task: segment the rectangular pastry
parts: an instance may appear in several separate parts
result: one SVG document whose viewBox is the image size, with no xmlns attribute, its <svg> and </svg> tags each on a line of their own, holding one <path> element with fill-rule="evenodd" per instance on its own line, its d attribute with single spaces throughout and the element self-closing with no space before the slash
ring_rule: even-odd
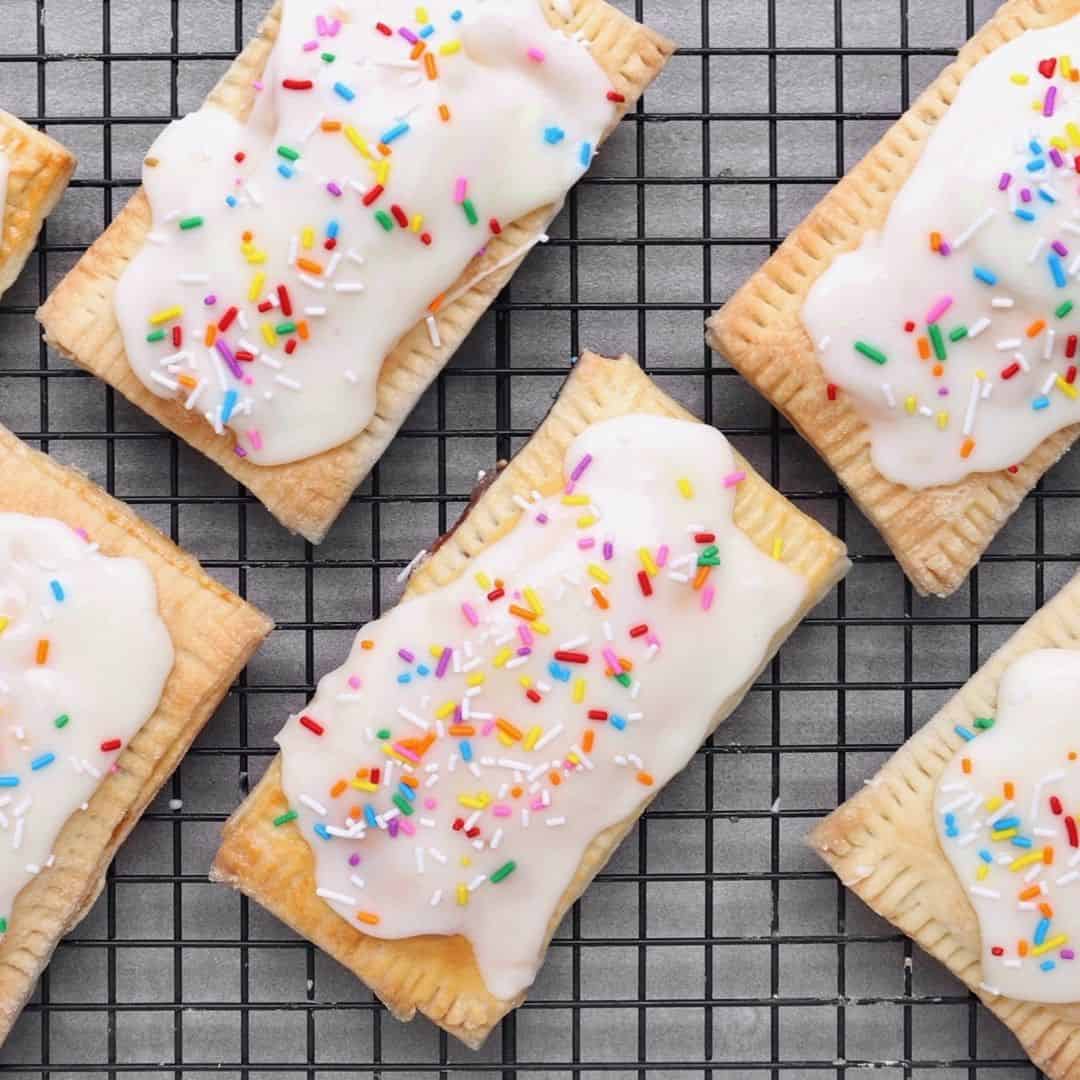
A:
<svg viewBox="0 0 1080 1080">
<path fill-rule="evenodd" d="M 246 485 L 285 526 L 317 543 L 446 362 L 544 231 L 606 137 L 663 66 L 673 46 L 602 0 L 529 0 L 523 3 L 393 0 L 378 7 L 325 0 L 280 0 L 200 110 L 167 127 L 144 160 L 143 187 L 38 312 L 48 343 L 103 379 Z"/>
<path fill-rule="evenodd" d="M 1010 0 L 960 51 L 958 57 L 708 324 L 709 341 L 798 428 L 829 465 L 881 532 L 919 593 L 945 596 L 957 588 L 1022 498 L 1074 441 L 1080 416 L 1077 373 L 1080 186 L 1080 72 L 1069 56 L 1080 56 L 1080 18 L 1073 0 Z"/>
<path fill-rule="evenodd" d="M 44 221 L 65 190 L 76 164 L 74 156 L 58 142 L 0 108 L 0 296 L 15 281 L 31 252 Z"/>
<path fill-rule="evenodd" d="M 1080 882 L 1080 748 L 1074 716 L 1080 693 L 1080 579 L 1076 577 L 1019 629 L 933 718 L 905 744 L 857 794 L 817 826 L 809 840 L 847 887 L 961 979 L 1015 1034 L 1037 1067 L 1054 1080 L 1074 1080 L 1080 1073 L 1080 906 L 1075 901 Z"/>
<path fill-rule="evenodd" d="M 2 1044 L 62 936 L 81 920 L 104 887 L 106 871 L 117 850 L 272 626 L 265 616 L 204 574 L 196 561 L 87 479 L 33 450 L 0 426 L 0 700 L 0 1040 Z"/>
<path fill-rule="evenodd" d="M 632 360 L 585 355 L 578 361 L 545 421 L 411 577 L 406 598 L 392 612 L 361 630 L 344 666 L 322 678 L 313 701 L 280 732 L 281 753 L 226 827 L 212 877 L 239 888 L 354 972 L 403 1020 L 421 1012 L 471 1047 L 478 1047 L 501 1017 L 522 1002 L 559 920 L 608 860 L 650 801 L 740 700 L 787 635 L 849 567 L 843 544 L 762 481 L 716 430 L 698 422 L 656 387 Z"/>
</svg>

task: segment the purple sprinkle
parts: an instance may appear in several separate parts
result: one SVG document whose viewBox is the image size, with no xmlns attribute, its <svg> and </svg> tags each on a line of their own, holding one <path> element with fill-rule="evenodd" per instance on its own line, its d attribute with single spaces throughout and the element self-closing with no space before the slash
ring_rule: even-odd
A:
<svg viewBox="0 0 1080 1080">
<path fill-rule="evenodd" d="M 541 512 L 537 515 L 535 519 L 538 524 L 543 525 L 547 523 L 549 519 L 546 513 Z"/>
<path fill-rule="evenodd" d="M 999 178 L 998 187 L 999 192 L 1007 190 L 1011 183 L 1012 179 L 1011 173 L 1007 172 L 1003 172 Z"/>
<path fill-rule="evenodd" d="M 1071 960 L 1075 958 L 1075 954 L 1074 950 L 1070 949 L 1062 949 L 1059 954 L 1060 958 L 1066 960 Z"/>
<path fill-rule="evenodd" d="M 415 655 L 407 649 L 402 648 L 398 650 L 398 656 L 404 661 L 411 664 L 415 659 Z"/>
<path fill-rule="evenodd" d="M 335 181 L 329 181 L 326 186 L 329 192 L 336 197 L 340 197 L 343 193 L 341 188 Z"/>
<path fill-rule="evenodd" d="M 207 306 L 214 306 L 217 302 L 217 298 L 215 294 L 208 294 L 204 299 L 204 304 Z"/>
<path fill-rule="evenodd" d="M 1055 240 L 1050 247 L 1060 256 L 1065 257 L 1068 255 L 1068 248 L 1059 240 Z"/>
<path fill-rule="evenodd" d="M 1051 159 L 1055 166 L 1060 167 L 1064 164 L 1064 159 L 1060 152 L 1057 148 L 1052 148 L 1049 153 Z"/>
<path fill-rule="evenodd" d="M 390 838 L 397 838 L 399 827 L 399 820 L 395 817 L 388 822 L 388 830 Z"/>
<path fill-rule="evenodd" d="M 1044 117 L 1052 117 L 1054 114 L 1055 102 L 1057 94 L 1057 90 L 1056 86 L 1051 85 L 1047 90 L 1044 100 L 1043 111 Z"/>
<path fill-rule="evenodd" d="M 516 651 L 516 656 L 526 656 L 531 655 L 531 649 L 526 646 L 520 646 Z"/>
<path fill-rule="evenodd" d="M 951 245 L 946 241 L 942 240 L 939 247 L 939 254 L 943 256 L 948 256 L 951 252 Z"/>
<path fill-rule="evenodd" d="M 350 856 L 348 860 L 349 865 L 353 867 L 360 865 L 361 861 L 361 857 L 359 853 L 354 852 Z"/>
<path fill-rule="evenodd" d="M 584 473 L 592 461 L 592 454 L 586 453 L 573 470 L 570 477 L 571 482 L 576 482 Z"/>
<path fill-rule="evenodd" d="M 224 361 L 235 378 L 243 380 L 243 373 L 228 344 L 224 339 L 219 337 L 215 342 L 215 348 Z"/>
<path fill-rule="evenodd" d="M 603 557 L 605 561 L 609 561 L 613 558 L 614 550 L 613 545 L 611 541 L 605 541 L 603 544 L 602 551 Z"/>
<path fill-rule="evenodd" d="M 949 390 L 947 386 L 942 386 L 937 389 L 938 396 L 945 397 L 949 396 Z"/>
<path fill-rule="evenodd" d="M 455 725 L 461 723 L 462 719 L 462 713 L 460 705 L 456 706 L 453 715 Z"/>
<path fill-rule="evenodd" d="M 1026 187 L 1023 187 L 1020 192 L 1021 201 L 1025 203 L 1031 202 L 1032 198 L 1032 193 L 1030 189 Z"/>
<path fill-rule="evenodd" d="M 416 44 L 419 40 L 415 34 L 406 27 L 399 27 L 398 34 L 411 44 Z"/>
<path fill-rule="evenodd" d="M 239 457 L 243 458 L 247 456 L 247 451 L 238 444 L 234 446 L 234 453 Z"/>
<path fill-rule="evenodd" d="M 449 647 L 444 647 L 437 664 L 436 671 L 436 677 L 442 680 L 449 666 L 453 650 Z"/>
</svg>

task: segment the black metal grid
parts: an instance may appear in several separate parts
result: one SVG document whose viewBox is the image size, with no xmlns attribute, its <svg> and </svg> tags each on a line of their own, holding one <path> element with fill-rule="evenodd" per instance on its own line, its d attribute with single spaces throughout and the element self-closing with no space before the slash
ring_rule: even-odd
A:
<svg viewBox="0 0 1080 1080">
<path fill-rule="evenodd" d="M 1017 1047 L 959 985 L 859 905 L 799 845 L 810 824 L 848 795 L 1073 569 L 1067 527 L 1080 479 L 1066 463 L 1042 483 L 958 595 L 948 602 L 920 602 L 870 529 L 797 437 L 700 343 L 700 322 L 889 123 L 990 11 L 987 3 L 862 0 L 625 1 L 621 6 L 687 42 L 655 90 L 627 118 L 553 232 L 433 389 L 322 549 L 284 538 L 251 498 L 88 377 L 36 346 L 33 309 L 133 189 L 137 156 L 158 126 L 196 104 L 202 92 L 184 78 L 195 67 L 203 89 L 243 43 L 265 5 L 259 0 L 0 0 L 0 90 L 34 90 L 15 110 L 89 154 L 64 205 L 45 232 L 23 281 L 0 303 L 0 419 L 45 450 L 80 466 L 201 557 L 211 572 L 275 614 L 279 627 L 122 853 L 93 914 L 63 946 L 0 1058 L 0 1075 L 45 1075 L 428 1076 L 844 1077 L 872 1067 L 880 1077 L 1038 1076 Z M 561 929 L 531 1000 L 474 1056 L 422 1022 L 402 1030 L 362 988 L 247 902 L 204 881 L 220 823 L 273 753 L 271 735 L 359 625 L 396 596 L 395 576 L 416 546 L 445 528 L 468 496 L 468 468 L 508 455 L 528 434 L 565 370 L 565 357 L 592 343 L 633 352 L 662 385 L 727 432 L 774 484 L 848 540 L 856 569 L 784 649 L 737 714 L 655 806 Z M 609 259 L 617 297 L 595 295 L 596 252 Z M 555 344 L 529 349 L 514 330 L 540 335 L 540 320 L 554 322 Z M 147 64 L 138 93 L 118 103 L 115 87 Z M 132 23 L 146 20 L 153 46 L 128 43 Z M 678 278 L 691 297 L 654 297 Z M 831 84 L 832 102 L 805 101 Z M 678 209 L 687 191 L 700 216 Z M 201 24 L 218 27 L 205 44 Z"/>
</svg>

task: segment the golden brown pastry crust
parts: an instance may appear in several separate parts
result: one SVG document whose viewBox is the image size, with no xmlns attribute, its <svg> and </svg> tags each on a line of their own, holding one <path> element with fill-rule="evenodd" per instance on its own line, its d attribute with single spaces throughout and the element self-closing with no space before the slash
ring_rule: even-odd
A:
<svg viewBox="0 0 1080 1080">
<path fill-rule="evenodd" d="M 0 941 L 0 1046 L 5 1039 L 61 937 L 82 919 L 103 888 L 106 871 L 118 848 L 216 708 L 241 669 L 273 626 L 268 618 L 207 576 L 196 561 L 85 477 L 50 460 L 0 426 L 0 511 L 48 516 L 85 530 L 106 555 L 138 558 L 154 573 L 161 615 L 170 631 L 176 659 L 157 708 L 117 759 L 117 769 L 104 779 L 85 810 L 70 817 L 55 844 L 56 864 L 40 873 L 17 895 L 8 932 Z"/>
<path fill-rule="evenodd" d="M 479 1047 L 497 1022 L 524 999 L 499 1000 L 487 992 L 466 938 L 423 935 L 402 940 L 382 940 L 362 934 L 316 896 L 310 847 L 294 825 L 274 828 L 272 820 L 287 808 L 280 782 L 280 764 L 277 760 L 227 825 L 211 877 L 237 887 L 338 960 L 366 982 L 398 1018 L 411 1019 L 418 1010 L 471 1047 Z M 546 420 L 409 581 L 409 596 L 442 587 L 462 574 L 470 560 L 512 529 L 521 513 L 513 496 L 555 492 L 562 486 L 565 451 L 576 436 L 596 422 L 635 411 L 690 419 L 694 418 L 660 390 L 629 357 L 613 360 L 586 353 L 576 364 Z M 771 552 L 775 538 L 783 539 L 782 560 L 808 580 L 807 599 L 798 616 L 775 636 L 768 656 L 849 567 L 843 544 L 791 504 L 739 458 L 747 476 L 736 492 L 735 521 L 762 551 Z M 579 897 L 636 822 L 650 800 L 646 798 L 636 813 L 594 838 L 547 929 L 549 939 L 567 909 Z M 718 710 L 715 724 L 727 716 L 749 689 L 749 681 Z"/>
<path fill-rule="evenodd" d="M 504 227 L 501 236 L 489 238 L 486 257 L 471 264 L 458 281 L 466 290 L 440 309 L 437 318 L 441 347 L 434 349 L 423 321 L 406 334 L 383 362 L 377 386 L 375 414 L 365 431 L 347 443 L 313 457 L 285 465 L 261 466 L 235 456 L 232 436 L 220 437 L 177 401 L 159 397 L 148 390 L 130 368 L 114 311 L 113 296 L 117 279 L 141 247 L 150 228 L 149 201 L 140 189 L 113 223 L 58 286 L 38 312 L 48 343 L 119 390 L 124 396 L 209 457 L 250 490 L 283 525 L 317 544 L 384 450 L 418 400 L 516 270 L 525 255 L 513 256 L 546 227 L 554 208 L 543 207 Z M 663 66 L 675 47 L 663 37 L 631 20 L 603 0 L 573 0 L 574 15 L 568 20 L 557 14 L 550 0 L 541 0 L 550 23 L 590 41 L 590 51 L 627 102 L 618 106 L 619 116 L 630 109 Z M 207 100 L 241 118 L 249 114 L 254 98 L 252 83 L 262 71 L 279 29 L 280 1 Z M 509 262 L 470 286 L 479 272 L 504 260 Z"/>
<path fill-rule="evenodd" d="M 999 681 L 1005 669 L 1024 654 L 1042 648 L 1080 649 L 1080 575 L 1034 615 L 976 672 L 953 698 L 886 763 L 870 783 L 818 825 L 807 840 L 846 885 L 866 903 L 952 971 L 1013 1031 L 1035 1064 L 1054 1080 L 1080 1080 L 1080 1003 L 1064 1005 L 1037 1004 L 992 994 L 981 988 L 980 933 L 976 915 L 939 842 L 932 808 L 939 776 L 964 743 L 954 730 L 957 725 L 971 725 L 977 716 L 994 716 Z"/>
<path fill-rule="evenodd" d="M 1062 456 L 1080 432 L 1080 424 L 1066 428 L 1045 439 L 1013 472 L 976 473 L 957 483 L 919 491 L 888 481 L 871 462 L 868 428 L 843 392 L 833 402 L 827 401 L 825 376 L 799 314 L 812 285 L 838 255 L 858 247 L 866 231 L 881 229 L 894 199 L 914 167 L 934 127 L 950 105 L 965 74 L 985 55 L 1028 29 L 1053 25 L 1080 12 L 1080 0 L 1009 0 L 961 50 L 956 58 L 854 169 L 834 187 L 764 265 L 708 323 L 708 341 L 791 421 L 836 473 L 860 507 L 881 532 L 919 593 L 945 596 L 957 589 L 1002 525 L 1046 470 Z"/>
<path fill-rule="evenodd" d="M 15 281 L 34 246 L 43 223 L 65 190 L 76 164 L 76 158 L 61 144 L 7 112 L 0 110 L 0 148 L 8 158 L 9 170 L 5 203 L 0 230 L 0 295 Z"/>
</svg>

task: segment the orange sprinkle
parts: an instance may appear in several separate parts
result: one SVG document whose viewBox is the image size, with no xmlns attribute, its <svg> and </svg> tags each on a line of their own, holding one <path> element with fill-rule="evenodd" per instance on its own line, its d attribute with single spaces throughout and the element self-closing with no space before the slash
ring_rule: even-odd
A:
<svg viewBox="0 0 1080 1080">
<path fill-rule="evenodd" d="M 309 326 L 306 320 L 301 320 L 296 323 L 297 332 L 300 338 L 305 341 L 309 340 L 310 335 Z"/>
<path fill-rule="evenodd" d="M 416 750 L 417 754 L 421 756 L 427 751 L 436 740 L 436 736 L 434 732 L 428 732 L 418 744 Z"/>
<path fill-rule="evenodd" d="M 375 642 L 369 639 L 365 639 L 361 641 L 361 648 L 367 650 L 372 650 L 375 646 Z"/>
<path fill-rule="evenodd" d="M 358 779 L 366 779 L 370 773 L 368 767 L 361 767 L 356 770 L 355 777 Z"/>
<path fill-rule="evenodd" d="M 512 739 L 519 740 L 523 737 L 523 733 L 517 727 L 507 720 L 501 717 L 496 719 L 496 727 Z"/>
<path fill-rule="evenodd" d="M 939 363 L 935 363 L 932 368 L 932 373 L 934 376 L 939 377 L 944 374 L 944 365 Z"/>
<path fill-rule="evenodd" d="M 198 381 L 189 375 L 182 374 L 176 377 L 179 384 L 187 388 L 192 389 L 198 386 Z"/>
<path fill-rule="evenodd" d="M 415 60 L 419 58 L 424 52 L 426 48 L 426 43 L 422 40 L 416 42 L 410 53 L 410 59 Z"/>
<path fill-rule="evenodd" d="M 204 338 L 204 343 L 206 347 L 212 347 L 216 340 L 217 332 L 217 328 L 215 324 L 212 323 L 207 325 Z"/>
<path fill-rule="evenodd" d="M 354 805 L 349 808 L 348 817 L 355 821 L 360 820 L 363 816 L 363 811 L 358 805 Z"/>
<path fill-rule="evenodd" d="M 47 662 L 49 654 L 49 639 L 38 639 L 36 651 L 36 664 L 43 665 Z"/>
<path fill-rule="evenodd" d="M 399 778 L 399 782 L 411 788 L 416 789 L 419 785 L 418 781 L 415 777 L 404 775 Z"/>
<path fill-rule="evenodd" d="M 1048 902 L 1043 902 L 1039 906 L 1038 910 L 1048 919 L 1052 919 L 1054 915 L 1053 907 Z"/>
<path fill-rule="evenodd" d="M 1015 797 L 1015 787 L 1013 781 L 1005 781 L 1003 787 L 1003 794 L 1005 799 L 1010 800 Z"/>
<path fill-rule="evenodd" d="M 513 798 L 520 798 L 523 792 L 522 787 L 515 785 L 511 790 L 511 794 Z"/>
<path fill-rule="evenodd" d="M 304 257 L 298 257 L 296 262 L 297 267 L 313 275 L 321 275 L 323 272 L 323 267 L 318 263 Z"/>
<path fill-rule="evenodd" d="M 251 243 L 253 238 L 253 234 L 251 230 L 245 230 L 242 234 L 242 241 L 245 243 Z"/>
<path fill-rule="evenodd" d="M 596 587 L 591 588 L 591 594 L 595 600 L 599 608 L 606 611 L 610 606 L 608 601 L 604 594 Z"/>
<path fill-rule="evenodd" d="M 552 770 L 549 774 L 549 780 L 553 786 L 557 786 L 561 784 L 562 778 L 558 772 Z"/>
<path fill-rule="evenodd" d="M 929 239 L 931 251 L 937 252 L 940 250 L 941 242 L 941 233 L 937 231 L 931 231 Z"/>
<path fill-rule="evenodd" d="M 1046 326 L 1045 320 L 1041 319 L 1037 319 L 1030 324 L 1026 329 L 1026 333 L 1029 338 L 1033 338 L 1039 335 Z"/>
<path fill-rule="evenodd" d="M 437 76 L 436 62 L 434 56 L 431 52 L 427 52 L 424 57 L 425 69 L 429 80 L 435 80 Z"/>
<path fill-rule="evenodd" d="M 449 122 L 450 118 L 450 109 L 444 104 L 440 104 L 438 108 L 440 117 L 443 122 Z"/>
<path fill-rule="evenodd" d="M 475 734 L 475 727 L 471 725 L 456 724 L 450 726 L 448 730 L 450 735 L 455 736 L 471 736 Z"/>
<path fill-rule="evenodd" d="M 392 149 L 387 145 L 381 142 L 377 144 L 377 148 L 383 157 L 388 157 L 392 155 Z"/>
<path fill-rule="evenodd" d="M 336 798 L 342 794 L 346 789 L 347 786 L 346 781 L 340 779 L 330 788 L 330 795 L 332 798 Z"/>
<path fill-rule="evenodd" d="M 1052 845 L 1048 845 L 1043 848 L 1042 854 L 1044 865 L 1052 865 L 1054 860 L 1054 849 Z"/>
<path fill-rule="evenodd" d="M 321 130 L 325 132 L 339 132 L 342 128 L 342 124 L 340 121 L 332 120 L 323 120 L 320 125 Z"/>
<path fill-rule="evenodd" d="M 356 916 L 359 921 L 368 925 L 376 925 L 381 921 L 378 915 L 372 912 L 366 911 L 359 911 Z"/>
<path fill-rule="evenodd" d="M 433 313 L 437 313 L 440 308 L 445 296 L 445 293 L 440 293 L 429 303 L 428 308 L 429 312 Z"/>
<path fill-rule="evenodd" d="M 972 770 L 972 764 L 970 758 L 964 757 L 962 760 L 962 771 L 966 774 L 970 774 Z"/>
<path fill-rule="evenodd" d="M 974 448 L 975 444 L 974 440 L 967 436 L 962 444 L 960 451 L 960 456 L 965 459 L 970 456 Z"/>
<path fill-rule="evenodd" d="M 654 783 L 654 777 L 649 773 L 644 771 L 640 771 L 635 775 L 638 782 L 646 786 L 652 786 Z"/>
<path fill-rule="evenodd" d="M 588 729 L 583 733 L 582 742 L 582 748 L 587 753 L 591 752 L 593 748 L 595 740 L 595 734 L 593 729 Z"/>
<path fill-rule="evenodd" d="M 1037 885 L 1030 885 L 1018 894 L 1018 899 L 1021 901 L 1025 901 L 1030 900 L 1041 894 L 1041 888 Z"/>
<path fill-rule="evenodd" d="M 1069 761 L 1075 761 L 1077 757 L 1077 751 L 1069 751 L 1067 756 Z"/>
<path fill-rule="evenodd" d="M 1025 957 L 1028 953 L 1028 944 L 1026 940 L 1021 939 L 1018 943 L 1017 950 L 1020 957 Z"/>
<path fill-rule="evenodd" d="M 919 357 L 924 360 L 929 359 L 931 352 L 931 348 L 929 340 L 926 336 L 920 336 L 917 340 L 917 346 Z"/>
<path fill-rule="evenodd" d="M 711 571 L 711 566 L 704 565 L 699 567 L 693 581 L 693 586 L 694 590 L 699 590 L 703 587 L 707 580 Z"/>
<path fill-rule="evenodd" d="M 529 609 L 524 608 L 516 604 L 511 604 L 508 609 L 510 613 L 528 621 L 534 621 L 537 617 L 536 613 Z"/>
</svg>

